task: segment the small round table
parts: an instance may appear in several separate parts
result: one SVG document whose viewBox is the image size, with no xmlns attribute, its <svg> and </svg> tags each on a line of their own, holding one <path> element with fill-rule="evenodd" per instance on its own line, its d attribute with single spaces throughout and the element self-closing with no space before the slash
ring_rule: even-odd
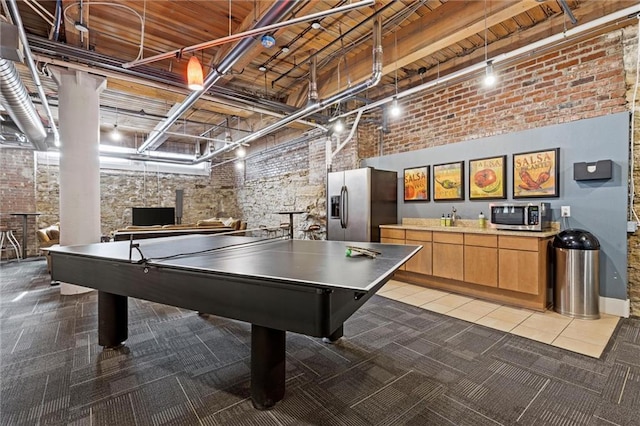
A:
<svg viewBox="0 0 640 426">
<path fill-rule="evenodd" d="M 306 213 L 306 211 L 281 211 L 276 214 L 289 215 L 289 238 L 293 240 L 293 215 L 295 214 L 299 214 Z"/>
</svg>

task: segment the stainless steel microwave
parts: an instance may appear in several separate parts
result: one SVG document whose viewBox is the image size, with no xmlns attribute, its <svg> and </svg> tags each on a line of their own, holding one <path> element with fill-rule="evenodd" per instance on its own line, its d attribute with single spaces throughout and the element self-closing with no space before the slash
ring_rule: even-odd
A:
<svg viewBox="0 0 640 426">
<path fill-rule="evenodd" d="M 542 231 L 551 228 L 551 210 L 550 203 L 538 202 L 532 202 L 528 203 L 498 203 L 490 204 L 490 227 L 497 229 L 512 230 L 535 231 Z"/>
</svg>

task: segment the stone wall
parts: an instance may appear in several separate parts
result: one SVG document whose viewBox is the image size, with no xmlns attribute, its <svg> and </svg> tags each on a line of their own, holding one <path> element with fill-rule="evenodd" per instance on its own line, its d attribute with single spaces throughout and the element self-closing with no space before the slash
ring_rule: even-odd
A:
<svg viewBox="0 0 640 426">
<path fill-rule="evenodd" d="M 238 205 L 242 207 L 242 214 L 247 220 L 249 229 L 261 226 L 276 226 L 289 220 L 289 216 L 279 215 L 275 212 L 290 210 L 307 212 L 294 217 L 294 226 L 297 238 L 302 236 L 301 230 L 312 224 L 319 224 L 322 229 L 319 236 L 324 237 L 326 222 L 326 195 L 325 191 L 326 177 L 326 137 L 289 144 L 284 144 L 266 149 L 262 152 L 253 153 L 245 162 L 245 172 L 237 191 Z M 336 157 L 339 162 L 346 164 L 350 161 L 347 168 L 357 167 L 357 162 L 353 160 L 357 145 L 351 141 Z"/>
<path fill-rule="evenodd" d="M 640 70 L 637 69 L 638 53 L 638 26 L 627 27 L 623 32 L 624 36 L 624 60 L 625 80 L 627 89 L 626 96 L 628 104 L 633 106 L 634 111 L 638 112 L 638 103 L 637 98 L 635 105 L 633 104 L 634 98 L 640 97 L 640 93 L 637 92 L 636 81 L 637 74 Z M 628 295 L 631 305 L 631 314 L 634 316 L 640 316 L 640 230 L 633 234 L 628 234 Z M 640 181 L 640 167 L 638 163 L 640 159 L 640 117 L 634 115 L 634 126 L 632 151 L 633 161 L 633 167 L 631 171 L 634 187 L 639 189 Z M 636 212 L 640 209 L 640 202 L 635 195 L 632 205 L 633 211 Z M 638 217 L 635 214 L 631 215 L 630 220 L 638 221 Z"/>
<path fill-rule="evenodd" d="M 132 224 L 131 207 L 174 207 L 176 189 L 184 190 L 182 223 L 194 223 L 201 219 L 210 218 L 222 213 L 226 216 L 241 217 L 241 210 L 238 206 L 235 192 L 236 171 L 231 163 L 212 170 L 210 177 L 150 172 L 140 172 L 109 170 L 101 169 L 100 178 L 101 202 L 101 231 L 106 236 L 112 231 Z M 58 222 L 59 218 L 59 190 L 58 186 L 59 170 L 57 165 L 40 164 L 37 168 L 37 181 L 35 198 L 37 202 L 37 208 L 41 213 L 40 226 Z"/>
</svg>

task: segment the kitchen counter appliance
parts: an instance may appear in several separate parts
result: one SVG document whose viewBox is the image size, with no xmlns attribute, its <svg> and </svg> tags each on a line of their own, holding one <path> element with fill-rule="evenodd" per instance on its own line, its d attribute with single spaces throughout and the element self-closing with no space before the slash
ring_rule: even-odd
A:
<svg viewBox="0 0 640 426">
<path fill-rule="evenodd" d="M 490 204 L 490 226 L 495 229 L 510 230 L 533 231 L 543 231 L 551 228 L 551 210 L 550 203 L 540 202 L 531 202 L 527 203 L 494 203 Z"/>
<path fill-rule="evenodd" d="M 377 170 L 369 167 L 359 169 L 329 173 L 327 179 L 327 240 L 371 242 L 380 242 L 380 237 L 379 225 L 397 223 L 397 172 L 391 171 Z"/>
</svg>

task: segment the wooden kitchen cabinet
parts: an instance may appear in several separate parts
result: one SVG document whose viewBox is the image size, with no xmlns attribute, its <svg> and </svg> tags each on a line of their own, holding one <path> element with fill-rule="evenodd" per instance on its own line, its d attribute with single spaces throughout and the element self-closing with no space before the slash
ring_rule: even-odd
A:
<svg viewBox="0 0 640 426">
<path fill-rule="evenodd" d="M 432 275 L 438 277 L 456 280 L 463 280 L 464 276 L 464 241 L 463 234 L 455 233 L 433 232 L 432 255 Z"/>
<path fill-rule="evenodd" d="M 419 245 L 424 247 L 397 272 L 398 279 L 432 288 L 453 292 L 505 304 L 544 311 L 548 306 L 550 276 L 549 245 L 551 240 L 557 231 L 520 233 L 487 229 L 481 232 L 466 229 L 462 226 L 444 231 L 438 226 L 425 226 L 420 229 L 414 226 L 402 227 L 394 225 L 387 228 L 381 227 L 382 242 Z"/>
<path fill-rule="evenodd" d="M 405 239 L 407 245 L 421 245 L 422 249 L 405 264 L 407 271 L 421 274 L 430 275 L 432 274 L 432 231 L 406 230 Z"/>
<path fill-rule="evenodd" d="M 548 240 L 541 240 L 523 237 L 503 236 L 499 236 L 499 257 L 498 261 L 499 269 L 498 288 L 536 295 L 540 294 L 546 290 L 546 272 L 548 267 L 547 252 L 547 248 Z"/>
<path fill-rule="evenodd" d="M 401 229 L 393 229 L 381 228 L 381 234 L 380 243 L 397 244 L 405 244 L 405 230 Z M 403 264 L 398 270 L 405 270 L 407 264 Z"/>
<path fill-rule="evenodd" d="M 401 244 L 405 244 L 405 230 L 401 229 L 393 229 L 381 228 L 381 234 L 380 242 L 382 243 Z"/>
<path fill-rule="evenodd" d="M 488 235 L 466 234 L 464 237 L 464 281 L 471 283 L 494 287 L 498 287 L 498 259 L 497 236 L 493 235 Z"/>
</svg>

